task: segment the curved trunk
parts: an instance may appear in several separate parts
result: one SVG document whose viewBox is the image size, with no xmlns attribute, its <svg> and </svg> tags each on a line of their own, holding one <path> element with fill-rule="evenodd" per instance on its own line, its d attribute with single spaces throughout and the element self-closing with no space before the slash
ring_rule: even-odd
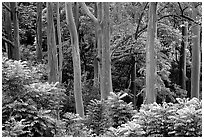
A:
<svg viewBox="0 0 204 139">
<path fill-rule="evenodd" d="M 71 37 L 72 53 L 73 62 L 74 72 L 74 92 L 76 108 L 76 113 L 80 115 L 82 117 L 84 117 L 84 110 L 82 98 L 81 81 L 81 70 L 80 59 L 79 48 L 79 44 L 77 32 L 76 26 L 74 20 L 72 9 L 72 3 L 65 3 L 66 17 L 67 23 L 69 24 L 69 28 Z"/>
</svg>

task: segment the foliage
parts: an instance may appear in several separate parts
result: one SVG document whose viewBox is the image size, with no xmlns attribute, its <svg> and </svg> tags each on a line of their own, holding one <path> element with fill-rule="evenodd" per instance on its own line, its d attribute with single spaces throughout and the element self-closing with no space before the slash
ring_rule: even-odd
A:
<svg viewBox="0 0 204 139">
<path fill-rule="evenodd" d="M 18 61 L 10 60 L 3 58 L 2 67 L 3 67 L 2 74 L 3 79 L 2 92 L 2 118 L 3 132 L 3 136 L 53 136 L 55 131 L 56 127 L 55 119 L 59 118 L 61 110 L 61 108 L 64 103 L 65 94 L 63 89 L 57 87 L 57 84 L 53 84 L 43 83 L 38 80 L 40 75 L 36 77 L 35 76 L 37 73 L 34 67 L 29 67 L 27 62 Z M 39 83 L 34 83 L 37 81 Z"/>
<path fill-rule="evenodd" d="M 116 128 L 121 125 L 125 123 L 131 119 L 134 113 L 132 103 L 127 104 L 127 103 L 122 100 L 122 98 L 126 96 L 128 94 L 120 92 L 116 94 L 116 93 L 111 92 L 110 95 L 107 100 L 106 103 L 109 114 L 109 116 L 113 121 L 113 125 L 111 125 L 115 128 Z"/>
<path fill-rule="evenodd" d="M 85 122 L 85 124 L 87 127 L 87 128 L 91 129 L 92 133 L 92 134 L 96 134 L 98 136 L 106 132 L 106 130 L 110 127 L 112 123 L 111 120 L 108 115 L 108 112 L 105 105 L 104 101 L 100 101 L 95 99 L 96 100 L 91 100 L 87 108 L 87 114 Z"/>
<path fill-rule="evenodd" d="M 67 136 L 70 137 L 87 137 L 91 136 L 91 133 L 89 129 L 84 125 L 83 120 L 78 114 L 69 113 L 65 113 L 59 121 L 58 119 L 57 126 L 57 133 L 54 135 L 57 137 Z"/>
<path fill-rule="evenodd" d="M 202 116 L 201 112 L 202 106 L 201 102 L 196 98 L 192 98 L 191 100 L 187 99 L 183 99 L 177 98 L 178 103 L 174 104 L 170 103 L 164 103 L 161 105 L 156 103 L 147 105 L 143 105 L 140 110 L 140 112 L 134 115 L 132 120 L 118 128 L 117 131 L 121 136 L 152 136 L 171 137 L 186 136 L 190 137 L 194 136 L 195 137 L 202 136 Z"/>
<path fill-rule="evenodd" d="M 5 105 L 2 109 L 2 116 L 4 117 L 9 115 L 8 119 L 2 124 L 2 129 L 3 133 L 2 134 L 3 136 L 16 137 L 24 137 L 49 136 L 53 136 L 55 131 L 55 123 L 54 119 L 49 116 L 50 111 L 42 110 L 38 110 L 35 105 L 27 103 L 28 102 L 20 102 L 16 100 L 12 103 Z"/>
</svg>

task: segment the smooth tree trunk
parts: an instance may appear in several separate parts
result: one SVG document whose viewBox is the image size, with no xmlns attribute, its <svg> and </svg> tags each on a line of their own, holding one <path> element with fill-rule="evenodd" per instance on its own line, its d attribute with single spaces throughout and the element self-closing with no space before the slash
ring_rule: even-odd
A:
<svg viewBox="0 0 204 139">
<path fill-rule="evenodd" d="M 149 104 L 155 102 L 156 102 L 156 91 L 155 87 L 156 81 L 156 58 L 155 47 L 154 43 L 156 35 L 156 26 L 157 18 L 156 14 L 157 4 L 158 3 L 152 2 L 150 4 L 148 16 L 148 21 L 147 36 L 147 40 L 146 57 L 146 97 L 144 101 L 144 104 Z"/>
<path fill-rule="evenodd" d="M 13 42 L 12 33 L 11 17 L 11 12 L 7 10 L 6 9 L 5 20 L 5 32 L 6 30 L 7 39 L 12 42 Z M 14 50 L 14 46 L 10 45 L 12 44 L 7 43 L 7 49 L 8 57 L 9 59 L 13 59 Z M 6 4 L 9 8 L 10 7 L 10 3 L 8 2 L 6 2 Z"/>
<path fill-rule="evenodd" d="M 93 62 L 94 72 L 94 85 L 96 88 L 99 84 L 99 75 L 98 70 L 99 72 L 99 66 L 97 58 L 98 54 L 97 48 L 98 44 L 98 40 L 97 42 L 98 36 L 98 30 L 97 32 L 98 29 L 96 25 L 95 26 L 95 46 L 94 51 L 95 53 Z M 95 3 L 94 7 L 95 5 L 95 10 L 94 15 L 97 19 L 98 16 L 98 10 L 97 6 L 98 8 L 97 3 L 96 1 Z"/>
<path fill-rule="evenodd" d="M 81 79 L 81 70 L 80 59 L 79 48 L 79 44 L 77 32 L 76 26 L 74 20 L 72 9 L 72 3 L 65 3 L 66 17 L 67 22 L 69 26 L 69 29 L 71 37 L 72 53 L 73 62 L 74 76 L 74 92 L 76 108 L 76 113 L 80 115 L 78 116 L 84 117 L 84 110 L 82 96 Z"/>
<path fill-rule="evenodd" d="M 36 52 L 37 60 L 40 61 L 42 60 L 42 2 L 37 2 L 37 33 L 36 37 L 37 41 Z"/>
<path fill-rule="evenodd" d="M 188 36 L 187 38 L 188 34 L 188 24 L 186 21 L 182 27 L 182 36 L 183 38 L 181 44 L 181 48 L 180 63 L 180 75 L 179 73 L 180 77 L 180 84 L 182 89 L 186 90 L 186 50 L 188 42 Z"/>
<path fill-rule="evenodd" d="M 103 44 L 102 37 L 102 27 L 100 23 L 104 20 L 102 19 L 104 14 L 103 13 L 103 3 L 101 2 L 99 2 L 97 6 L 98 6 L 97 10 L 98 24 L 96 25 L 97 31 L 97 54 L 98 70 L 98 74 L 99 80 L 100 92 L 102 95 L 102 42 Z M 102 97 L 101 98 L 102 100 Z"/>
<path fill-rule="evenodd" d="M 97 78 L 96 80 L 97 74 L 96 76 L 97 71 L 96 71 L 98 67 L 98 77 L 100 89 L 101 96 L 102 94 L 102 88 L 103 84 L 102 77 L 103 77 L 102 70 L 102 46 L 103 42 L 102 37 L 103 37 L 102 26 L 101 22 L 103 21 L 103 4 L 102 2 L 98 2 L 96 7 L 98 7 L 94 9 L 96 10 L 97 8 L 97 17 L 96 15 L 96 11 L 94 16 L 93 14 L 92 14 L 87 7 L 85 3 L 80 3 L 80 4 L 84 11 L 92 20 L 95 24 L 96 37 L 97 51 L 96 58 L 93 63 L 95 68 L 94 69 L 94 79 L 96 82 Z M 96 67 L 96 63 L 97 61 L 98 65 Z M 102 100 L 102 97 L 101 98 Z"/>
<path fill-rule="evenodd" d="M 17 6 L 17 2 L 10 2 L 11 9 L 12 13 L 13 24 L 14 28 L 14 40 L 13 38 L 14 42 L 14 49 L 13 53 L 14 52 L 12 57 L 14 58 L 12 59 L 19 60 L 20 60 L 20 51 L 19 46 L 20 48 L 20 44 L 19 39 L 20 41 L 19 32 L 19 23 L 18 19 Z"/>
<path fill-rule="evenodd" d="M 193 33 L 192 41 L 193 45 L 192 46 L 192 57 L 191 74 L 191 98 L 195 97 L 198 98 L 199 98 L 200 86 L 200 65 L 201 61 L 200 56 L 200 26 L 196 24 L 194 24 L 192 28 L 192 35 Z M 196 8 L 193 8 L 193 19 L 196 20 L 197 20 L 197 12 L 198 12 Z"/>
<path fill-rule="evenodd" d="M 53 17 L 53 6 L 52 2 L 48 2 L 47 5 L 47 38 L 48 54 L 48 58 L 49 72 L 48 79 L 49 83 L 55 83 L 59 81 L 58 74 L 58 64 L 57 51 L 56 44 L 55 33 Z"/>
<path fill-rule="evenodd" d="M 104 2 L 103 5 L 103 14 L 104 12 L 102 28 L 103 37 L 102 42 L 103 40 L 102 47 L 102 80 L 101 78 L 102 86 L 101 99 L 107 99 L 110 93 L 111 92 L 113 91 L 112 86 L 111 69 L 110 49 L 110 27 L 109 10 L 109 2 Z"/>
<path fill-rule="evenodd" d="M 56 7 L 57 5 L 57 27 L 58 41 L 59 45 L 58 43 L 59 53 L 59 66 L 58 70 L 59 76 L 59 82 L 62 83 L 62 72 L 63 58 L 62 43 L 61 37 L 60 22 L 60 14 L 59 3 L 58 1 Z"/>
<path fill-rule="evenodd" d="M 137 96 L 136 87 L 136 60 L 134 56 L 132 56 L 132 63 L 131 78 L 131 88 L 133 95 L 133 104 L 135 110 L 136 108 L 137 98 L 136 94 Z"/>
</svg>

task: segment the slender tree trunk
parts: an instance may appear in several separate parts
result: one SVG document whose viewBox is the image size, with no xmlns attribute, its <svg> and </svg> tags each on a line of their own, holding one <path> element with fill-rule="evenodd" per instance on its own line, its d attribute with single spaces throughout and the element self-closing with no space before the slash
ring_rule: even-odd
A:
<svg viewBox="0 0 204 139">
<path fill-rule="evenodd" d="M 155 48 L 154 44 L 156 33 L 156 23 L 157 19 L 156 15 L 157 3 L 153 2 L 150 3 L 149 12 L 149 18 L 147 32 L 147 41 L 146 58 L 146 97 L 144 102 L 145 104 L 149 104 L 155 102 L 156 102 L 156 92 L 155 88 L 156 78 L 156 59 Z"/>
<path fill-rule="evenodd" d="M 102 28 L 103 37 L 102 52 L 102 83 L 102 87 L 101 98 L 103 99 L 107 99 L 107 98 L 112 90 L 113 92 L 112 86 L 111 71 L 111 67 L 110 50 L 110 30 L 109 9 L 109 2 L 104 2 L 103 8 L 104 12 Z"/>
<path fill-rule="evenodd" d="M 18 19 L 17 6 L 17 2 L 10 2 L 11 9 L 12 13 L 12 17 L 14 26 L 14 47 L 15 45 L 14 50 L 14 52 L 12 57 L 14 58 L 12 59 L 19 60 L 20 60 L 20 51 L 19 46 L 20 48 L 20 44 L 19 39 L 20 41 L 19 34 L 19 23 Z"/>
<path fill-rule="evenodd" d="M 99 74 L 98 71 L 100 70 L 98 69 L 99 67 L 97 58 L 98 54 L 97 48 L 98 44 L 98 40 L 97 42 L 98 38 L 98 29 L 96 24 L 95 31 L 95 49 L 94 47 L 95 53 L 93 62 L 94 70 L 94 86 L 97 87 L 99 83 L 99 76 L 98 78 Z M 97 9 L 98 5 L 97 7 L 97 2 L 95 2 L 95 10 L 94 14 L 97 19 L 98 15 L 98 7 Z"/>
<path fill-rule="evenodd" d="M 73 64 L 74 70 L 74 91 L 76 107 L 76 113 L 80 115 L 82 117 L 84 117 L 84 110 L 82 97 L 81 80 L 81 70 L 80 59 L 79 48 L 79 44 L 77 32 L 76 26 L 74 20 L 72 9 L 72 3 L 65 3 L 66 17 L 68 25 L 69 23 L 69 28 L 71 37 L 72 51 Z"/>
<path fill-rule="evenodd" d="M 134 105 L 134 109 L 136 109 L 137 98 L 136 95 L 137 95 L 136 88 L 136 63 L 134 55 L 132 58 L 132 63 L 133 65 L 131 73 L 131 83 L 132 85 L 131 86 L 132 92 L 134 96 L 133 99 L 134 99 L 133 103 Z"/>
<path fill-rule="evenodd" d="M 98 74 L 99 80 L 100 92 L 102 95 L 102 27 L 100 23 L 103 19 L 102 20 L 103 16 L 103 12 L 102 8 L 103 10 L 102 2 L 100 2 L 98 3 L 97 14 L 98 20 L 99 22 L 96 27 L 97 29 L 97 54 L 98 70 Z"/>
<path fill-rule="evenodd" d="M 49 70 L 49 74 L 48 79 L 49 83 L 54 83 L 59 81 L 58 74 L 58 65 L 57 50 L 56 45 L 55 32 L 53 18 L 53 6 L 52 2 L 48 2 L 47 5 L 47 35 L 48 54 L 48 60 Z"/>
<path fill-rule="evenodd" d="M 37 33 L 36 38 L 37 36 L 37 41 L 36 52 L 37 58 L 40 62 L 42 59 L 42 2 L 37 2 Z"/>
<path fill-rule="evenodd" d="M 196 24 L 192 27 L 193 38 L 192 41 L 193 42 L 192 49 L 192 57 L 191 74 L 191 97 L 192 99 L 194 97 L 199 98 L 200 86 L 200 59 L 201 61 L 200 56 L 200 26 Z M 193 8 L 193 19 L 196 20 L 197 20 L 197 9 L 195 8 Z"/>
<path fill-rule="evenodd" d="M 60 23 L 60 15 L 59 2 L 57 2 L 57 32 L 58 36 L 59 48 L 59 66 L 58 70 L 59 74 L 59 82 L 62 83 L 62 71 L 63 59 L 62 44 L 61 36 Z"/>
<path fill-rule="evenodd" d="M 11 41 L 12 42 L 13 41 L 12 36 L 12 32 L 11 17 L 11 12 L 7 10 L 5 16 L 5 29 L 7 37 L 7 39 Z M 11 44 L 7 43 L 7 47 L 8 57 L 9 59 L 13 59 L 14 48 L 13 47 Z M 6 2 L 6 4 L 9 8 L 10 7 L 10 3 Z"/>
<path fill-rule="evenodd" d="M 182 27 L 182 35 L 183 39 L 181 43 L 181 49 L 180 64 L 180 84 L 182 89 L 186 90 L 186 50 L 188 42 L 188 37 L 187 39 L 188 33 L 188 24 L 186 21 Z"/>
</svg>

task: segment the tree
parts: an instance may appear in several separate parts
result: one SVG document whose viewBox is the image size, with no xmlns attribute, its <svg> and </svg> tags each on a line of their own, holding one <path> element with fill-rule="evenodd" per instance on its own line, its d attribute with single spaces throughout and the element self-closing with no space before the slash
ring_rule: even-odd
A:
<svg viewBox="0 0 204 139">
<path fill-rule="evenodd" d="M 59 55 L 59 69 L 58 67 L 59 75 L 59 82 L 62 83 L 62 69 L 63 59 L 62 44 L 61 38 L 60 23 L 60 15 L 59 2 L 57 2 L 57 31 L 58 41 Z"/>
<path fill-rule="evenodd" d="M 12 13 L 12 17 L 13 21 L 12 19 L 14 26 L 14 49 L 13 53 L 14 51 L 12 58 L 16 60 L 20 60 L 20 51 L 19 46 L 20 48 L 20 44 L 19 39 L 20 41 L 19 34 L 19 26 L 18 17 L 17 6 L 17 2 L 10 2 L 11 9 Z"/>
<path fill-rule="evenodd" d="M 85 3 L 80 3 L 83 9 L 86 13 L 93 21 L 95 24 L 96 28 L 96 32 L 97 40 L 96 38 L 97 44 L 97 49 L 98 49 L 97 53 L 98 65 L 98 72 L 100 76 L 100 83 L 101 99 L 107 99 L 107 98 L 109 94 L 113 89 L 112 88 L 111 67 L 110 52 L 110 30 L 109 23 L 110 25 L 109 16 L 109 3 L 99 3 L 98 5 L 97 18 L 90 12 Z M 96 74 L 95 72 L 95 76 L 96 78 Z M 102 15 L 107 15 L 105 16 Z M 96 73 L 96 68 L 95 71 Z"/>
<path fill-rule="evenodd" d="M 81 70 L 79 48 L 79 44 L 77 32 L 76 26 L 74 20 L 72 9 L 72 3 L 65 3 L 66 17 L 67 22 L 69 26 L 69 29 L 71 37 L 72 53 L 73 62 L 74 74 L 74 92 L 76 108 L 76 113 L 80 115 L 82 117 L 84 117 L 84 110 L 82 98 L 81 80 Z"/>
<path fill-rule="evenodd" d="M 186 21 L 182 27 L 182 39 L 183 37 L 181 44 L 181 49 L 180 64 L 180 80 L 181 88 L 185 90 L 186 90 L 186 52 L 188 41 L 188 24 Z"/>
<path fill-rule="evenodd" d="M 10 9 L 8 9 L 10 10 L 6 9 L 5 20 L 5 30 L 7 38 L 11 43 L 13 41 L 12 32 L 11 17 L 11 13 Z M 11 59 L 13 59 L 14 49 L 15 46 L 9 43 L 7 43 L 8 58 Z M 10 7 L 10 3 L 7 2 L 7 3 L 4 4 L 9 8 Z"/>
<path fill-rule="evenodd" d="M 193 32 L 192 41 L 193 45 L 192 46 L 192 60 L 191 71 L 192 69 L 191 74 L 191 97 L 194 97 L 199 98 L 199 94 L 200 90 L 199 85 L 200 87 L 200 26 L 197 24 L 195 24 L 192 28 L 192 34 Z M 198 12 L 194 4 L 193 11 L 193 18 L 195 21 L 198 20 Z"/>
<path fill-rule="evenodd" d="M 109 4 L 111 3 L 105 2 L 103 4 L 103 14 L 104 12 L 102 27 L 103 39 L 102 48 L 102 76 L 101 80 L 102 84 L 101 97 L 103 99 L 108 99 L 106 98 L 110 95 L 108 94 L 113 91 L 112 86 L 111 69 L 110 49 L 110 28 L 109 9 Z"/>
<path fill-rule="evenodd" d="M 49 72 L 48 79 L 49 83 L 54 83 L 59 81 L 58 78 L 58 65 L 57 50 L 56 45 L 55 34 L 53 18 L 53 6 L 52 2 L 48 2 L 47 5 L 47 38 L 48 54 L 48 58 Z"/>
<path fill-rule="evenodd" d="M 150 3 L 149 12 L 148 22 L 147 35 L 147 40 L 146 57 L 146 95 L 145 102 L 143 103 L 149 104 L 155 102 L 156 102 L 156 91 L 155 87 L 156 77 L 156 59 L 155 48 L 154 44 L 156 35 L 156 24 L 157 20 L 156 15 L 157 3 L 153 2 Z"/>
<path fill-rule="evenodd" d="M 37 58 L 40 62 L 42 59 L 42 2 L 37 2 L 37 30 L 36 34 L 37 33 L 36 37 L 37 41 L 36 52 Z"/>
</svg>

